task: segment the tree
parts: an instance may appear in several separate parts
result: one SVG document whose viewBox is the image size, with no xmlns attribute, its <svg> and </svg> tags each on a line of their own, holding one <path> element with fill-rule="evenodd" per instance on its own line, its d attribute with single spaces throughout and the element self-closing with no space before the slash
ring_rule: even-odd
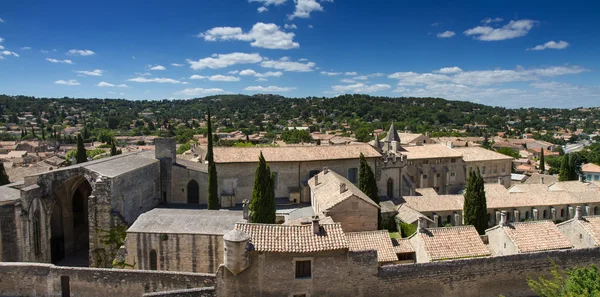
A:
<svg viewBox="0 0 600 297">
<path fill-rule="evenodd" d="M 463 194 L 464 196 L 464 206 L 463 213 L 465 225 L 473 225 L 477 230 L 479 234 L 484 234 L 487 227 L 487 205 L 483 179 L 480 173 L 479 169 L 475 170 L 477 171 L 471 170 L 469 174 L 466 187 Z"/>
<path fill-rule="evenodd" d="M 250 222 L 253 223 L 274 224 L 276 217 L 276 207 L 274 189 L 274 177 L 271 172 L 270 169 L 261 151 L 259 158 L 259 163 L 255 172 L 255 177 L 250 206 Z"/>
<path fill-rule="evenodd" d="M 574 153 L 562 155 L 562 159 L 559 176 L 559 181 L 564 181 L 577 180 L 580 173 L 580 160 L 578 155 Z"/>
<path fill-rule="evenodd" d="M 361 152 L 359 159 L 359 165 L 358 188 L 379 206 L 379 201 L 377 184 L 372 168 L 368 164 L 363 154 Z M 379 209 L 378 214 L 378 225 L 381 229 L 381 214 Z"/>
<path fill-rule="evenodd" d="M 208 145 L 206 159 L 208 162 L 208 169 L 209 173 L 208 182 L 209 182 L 208 189 L 208 209 L 219 209 L 220 207 L 219 199 L 218 194 L 218 186 L 216 166 L 214 162 L 213 149 L 212 125 L 211 121 L 210 110 L 207 111 L 208 120 L 207 124 L 208 132 L 207 136 L 208 138 Z"/>
<path fill-rule="evenodd" d="M 114 142 L 112 142 L 111 146 L 110 155 L 113 156 L 117 155 L 118 154 L 117 151 L 116 146 Z"/>
<path fill-rule="evenodd" d="M 77 138 L 77 145 L 76 160 L 77 164 L 83 163 L 87 161 L 87 156 L 86 151 L 83 140 L 83 139 L 80 133 Z"/>
<path fill-rule="evenodd" d="M 2 186 L 10 183 L 9 178 L 6 172 L 4 167 L 4 163 L 0 162 L 0 186 Z"/>
<path fill-rule="evenodd" d="M 539 161 L 540 163 L 540 172 L 543 173 L 545 172 L 545 163 L 544 150 L 542 147 Z"/>
<path fill-rule="evenodd" d="M 596 296 L 600 296 L 600 272 L 597 266 L 592 264 L 586 267 L 576 267 L 572 269 L 568 269 L 561 271 L 555 263 L 551 261 L 552 265 L 550 272 L 551 278 L 540 276 L 538 280 L 528 277 L 527 282 L 531 290 L 535 292 L 537 296 L 544 297 L 553 297 Z"/>
<path fill-rule="evenodd" d="M 45 128 L 43 122 L 41 122 L 40 125 L 41 132 L 42 138 L 42 140 L 45 140 Z"/>
<path fill-rule="evenodd" d="M 482 148 L 483 147 L 487 149 L 491 149 L 491 144 L 489 140 L 489 139 L 487 132 L 484 136 L 484 140 L 482 144 Z"/>
</svg>

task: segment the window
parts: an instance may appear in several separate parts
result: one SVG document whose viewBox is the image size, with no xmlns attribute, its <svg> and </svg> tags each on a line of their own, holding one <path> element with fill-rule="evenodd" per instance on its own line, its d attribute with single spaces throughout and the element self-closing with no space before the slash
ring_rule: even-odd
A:
<svg viewBox="0 0 600 297">
<path fill-rule="evenodd" d="M 497 173 L 497 165 L 494 165 L 493 169 L 493 173 Z"/>
<path fill-rule="evenodd" d="M 502 167 L 502 173 L 505 173 L 506 169 L 504 165 Z"/>
<path fill-rule="evenodd" d="M 348 179 L 351 183 L 356 184 L 358 181 L 358 168 L 349 168 L 348 171 Z"/>
<path fill-rule="evenodd" d="M 594 215 L 599 215 L 599 209 L 597 205 L 595 208 L 594 206 Z"/>
<path fill-rule="evenodd" d="M 592 178 L 591 174 L 587 174 L 585 177 L 586 182 L 587 181 L 591 181 L 592 179 Z"/>
<path fill-rule="evenodd" d="M 547 212 L 545 209 L 543 212 L 543 218 L 546 219 L 547 217 Z"/>
<path fill-rule="evenodd" d="M 454 159 L 453 157 L 451 160 L 451 163 L 455 163 L 456 161 L 455 157 Z"/>
<path fill-rule="evenodd" d="M 429 160 L 423 160 L 423 163 L 424 165 L 429 164 Z"/>
<path fill-rule="evenodd" d="M 600 181 L 600 175 L 595 175 L 594 177 L 594 181 Z"/>
<path fill-rule="evenodd" d="M 311 260 L 306 260 L 302 261 L 296 261 L 295 264 L 296 271 L 295 275 L 296 279 L 309 278 L 313 277 L 312 276 L 311 265 Z"/>
<path fill-rule="evenodd" d="M 277 189 L 279 180 L 278 172 L 272 172 L 274 185 L 274 189 Z"/>
<path fill-rule="evenodd" d="M 427 175 L 423 175 L 423 179 L 427 179 L 429 177 Z"/>
<path fill-rule="evenodd" d="M 560 217 L 564 217 L 564 209 L 561 209 L 560 213 Z"/>
<path fill-rule="evenodd" d="M 456 175 L 456 173 L 455 172 L 451 172 L 450 175 L 451 177 L 455 177 Z"/>
<path fill-rule="evenodd" d="M 447 224 L 452 224 L 452 216 L 450 215 L 447 216 L 447 222 L 446 220 Z"/>
<path fill-rule="evenodd" d="M 157 270 L 157 254 L 155 250 L 152 250 L 150 253 L 149 257 L 150 263 L 150 270 Z"/>
<path fill-rule="evenodd" d="M 529 219 L 529 211 L 526 211 L 525 214 L 525 219 Z"/>
</svg>

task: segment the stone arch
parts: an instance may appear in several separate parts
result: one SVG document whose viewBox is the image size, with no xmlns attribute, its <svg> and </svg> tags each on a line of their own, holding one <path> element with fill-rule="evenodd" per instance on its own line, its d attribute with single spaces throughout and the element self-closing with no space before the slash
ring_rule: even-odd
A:
<svg viewBox="0 0 600 297">
<path fill-rule="evenodd" d="M 199 202 L 200 196 L 200 192 L 199 185 L 197 181 L 193 179 L 192 179 L 188 182 L 187 187 L 187 203 L 190 204 L 198 204 Z"/>
<path fill-rule="evenodd" d="M 386 193 L 389 198 L 394 198 L 394 181 L 390 176 L 387 181 L 387 191 Z"/>
<path fill-rule="evenodd" d="M 66 265 L 87 266 L 89 263 L 88 257 L 89 253 L 89 214 L 88 203 L 89 197 L 92 193 L 92 187 L 89 181 L 82 175 L 77 175 L 68 179 L 55 188 L 53 192 L 53 203 L 51 218 L 51 259 L 52 263 L 56 264 L 66 259 L 73 259 L 74 262 L 69 261 Z"/>
</svg>

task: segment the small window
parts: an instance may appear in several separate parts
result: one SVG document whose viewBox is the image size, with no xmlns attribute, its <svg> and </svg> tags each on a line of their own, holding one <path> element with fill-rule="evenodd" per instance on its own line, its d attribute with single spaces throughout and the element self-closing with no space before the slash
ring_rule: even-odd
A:
<svg viewBox="0 0 600 297">
<path fill-rule="evenodd" d="M 564 209 L 561 209 L 560 214 L 561 219 L 563 216 L 564 218 Z"/>
<path fill-rule="evenodd" d="M 543 212 L 543 218 L 546 219 L 547 217 L 547 212 L 545 209 Z"/>
<path fill-rule="evenodd" d="M 455 172 L 451 172 L 450 175 L 451 177 L 455 177 L 456 175 L 456 173 Z"/>
<path fill-rule="evenodd" d="M 427 179 L 429 177 L 427 175 L 423 175 L 423 179 Z"/>
<path fill-rule="evenodd" d="M 308 295 L 304 294 L 297 294 L 293 295 L 293 297 L 305 297 Z"/>
<path fill-rule="evenodd" d="M 579 237 L 581 240 L 582 238 L 582 234 L 580 232 Z"/>
<path fill-rule="evenodd" d="M 454 159 L 453 157 L 451 160 L 451 163 L 455 163 L 456 161 L 455 157 Z"/>
<path fill-rule="evenodd" d="M 594 181 L 600 181 L 600 175 L 595 175 L 594 177 Z"/>
<path fill-rule="evenodd" d="M 493 169 L 493 173 L 497 173 L 497 165 L 494 165 Z"/>
<path fill-rule="evenodd" d="M 351 183 L 356 184 L 358 181 L 358 168 L 349 168 L 348 171 L 348 179 Z"/>
<path fill-rule="evenodd" d="M 424 165 L 429 164 L 429 160 L 423 160 L 423 164 L 426 164 Z"/>
<path fill-rule="evenodd" d="M 295 275 L 296 279 L 311 278 L 312 276 L 311 266 L 311 262 L 310 260 L 307 260 L 303 261 L 296 261 L 295 263 L 296 267 L 296 271 Z"/>
</svg>

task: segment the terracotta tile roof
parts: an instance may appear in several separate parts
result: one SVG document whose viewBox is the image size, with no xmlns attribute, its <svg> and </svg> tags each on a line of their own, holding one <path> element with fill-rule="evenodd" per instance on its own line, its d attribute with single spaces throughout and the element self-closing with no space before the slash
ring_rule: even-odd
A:
<svg viewBox="0 0 600 297">
<path fill-rule="evenodd" d="M 556 182 L 558 182 L 558 176 L 542 174 L 537 173 L 533 173 L 524 183 L 525 184 L 552 184 Z"/>
<path fill-rule="evenodd" d="M 519 252 L 524 253 L 560 249 L 565 249 L 572 248 L 572 245 L 564 234 L 563 235 L 552 221 L 533 221 L 531 222 L 516 222 L 502 227 L 508 236 L 513 242 L 519 251 Z"/>
<path fill-rule="evenodd" d="M 313 229 L 311 224 L 305 225 L 287 225 L 265 224 L 236 224 L 235 229 L 243 231 L 249 235 L 255 251 L 276 252 L 304 253 L 345 249 L 349 247 L 346 237 L 339 223 L 333 224 L 321 224 L 322 230 L 321 234 L 314 234 Z"/>
<path fill-rule="evenodd" d="M 354 232 L 346 233 L 346 237 L 348 241 L 350 251 L 362 251 L 373 250 L 377 251 L 378 262 L 392 262 L 398 260 L 393 244 L 388 232 L 384 229 L 379 231 Z"/>
<path fill-rule="evenodd" d="M 422 242 L 425 252 L 429 255 L 430 261 L 449 260 L 454 259 L 478 257 L 484 257 L 492 254 L 485 245 L 476 230 L 473 226 L 456 226 L 454 227 L 448 227 L 427 229 L 423 232 L 417 232 L 415 236 L 419 236 Z"/>
<path fill-rule="evenodd" d="M 321 210 L 327 210 L 344 201 L 352 197 L 356 197 L 375 207 L 380 208 L 377 204 L 353 184 L 345 178 L 330 169 L 327 173 L 321 172 L 309 180 L 308 184 L 318 203 Z M 343 182 L 346 186 L 346 190 L 342 193 L 341 192 L 340 186 Z M 319 184 L 315 186 L 315 180 L 318 179 Z"/>
<path fill-rule="evenodd" d="M 513 160 L 514 158 L 494 151 L 479 147 L 463 147 L 459 148 L 454 148 L 454 150 L 462 154 L 463 160 L 466 162 L 484 161 L 497 160 Z"/>
<path fill-rule="evenodd" d="M 592 163 L 587 163 L 589 164 L 584 164 L 581 169 L 583 173 L 584 172 L 587 172 L 600 173 L 600 166 L 597 165 Z"/>
<path fill-rule="evenodd" d="M 417 221 L 419 217 L 424 217 L 428 219 L 429 221 L 429 218 L 428 218 L 416 210 L 407 205 L 407 203 L 403 203 L 405 204 L 400 204 L 397 209 L 398 213 L 396 216 L 398 219 L 405 223 L 411 224 Z"/>
<path fill-rule="evenodd" d="M 600 245 L 600 216 L 586 216 L 583 220 L 579 220 L 579 222 L 582 226 L 593 238 L 596 242 L 596 245 Z"/>
<path fill-rule="evenodd" d="M 403 144 L 407 144 L 414 143 L 414 141 L 420 137 L 424 137 L 424 135 L 423 134 L 413 133 L 398 133 L 398 134 L 400 138 L 400 143 Z"/>
<path fill-rule="evenodd" d="M 439 144 L 427 144 L 429 145 L 415 146 L 403 146 L 401 150 L 402 154 L 406 155 L 408 160 L 421 159 L 446 158 L 460 158 L 463 156 L 458 152 L 447 147 L 447 146 Z"/>
<path fill-rule="evenodd" d="M 361 152 L 368 158 L 381 157 L 381 154 L 374 148 L 367 144 L 347 144 L 349 145 L 327 146 L 293 146 L 271 147 L 214 147 L 214 158 L 216 163 L 257 163 L 261 150 L 267 162 L 287 162 L 310 161 L 335 160 L 344 159 L 358 159 Z"/>
<path fill-rule="evenodd" d="M 397 239 L 393 240 L 394 248 L 396 254 L 413 253 L 414 253 L 414 249 L 410 242 L 408 238 L 404 238 L 400 239 Z"/>
</svg>

